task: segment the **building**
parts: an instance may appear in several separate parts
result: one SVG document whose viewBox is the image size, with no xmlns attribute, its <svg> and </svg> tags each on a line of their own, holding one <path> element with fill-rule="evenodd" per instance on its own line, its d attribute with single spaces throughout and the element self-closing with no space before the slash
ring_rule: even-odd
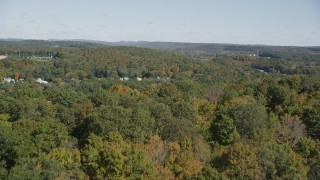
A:
<svg viewBox="0 0 320 180">
<path fill-rule="evenodd" d="M 48 81 L 45 81 L 40 78 L 36 79 L 36 82 L 42 84 L 48 84 Z"/>
<path fill-rule="evenodd" d="M 3 79 L 3 82 L 10 83 L 12 82 L 15 83 L 15 80 L 10 77 L 7 77 Z"/>
<path fill-rule="evenodd" d="M 7 55 L 0 55 L 0 61 L 2 59 L 6 59 L 7 57 Z"/>
</svg>

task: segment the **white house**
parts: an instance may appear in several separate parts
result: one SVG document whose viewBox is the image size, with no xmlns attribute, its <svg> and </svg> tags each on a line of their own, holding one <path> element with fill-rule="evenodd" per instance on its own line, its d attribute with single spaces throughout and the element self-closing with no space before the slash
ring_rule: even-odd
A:
<svg viewBox="0 0 320 180">
<path fill-rule="evenodd" d="M 2 59 L 6 59 L 7 57 L 7 55 L 0 55 L 0 61 Z"/>
<path fill-rule="evenodd" d="M 3 79 L 3 82 L 11 83 L 11 82 L 15 83 L 15 80 L 10 77 L 7 77 Z"/>
<path fill-rule="evenodd" d="M 139 81 L 142 81 L 142 78 L 139 77 L 135 78 Z"/>
<path fill-rule="evenodd" d="M 120 77 L 119 79 L 120 81 L 124 81 L 125 80 L 126 81 L 130 79 L 127 77 Z"/>
<path fill-rule="evenodd" d="M 36 82 L 40 83 L 41 84 L 48 84 L 48 81 L 45 81 L 40 78 L 39 78 L 35 80 L 37 81 Z"/>
</svg>

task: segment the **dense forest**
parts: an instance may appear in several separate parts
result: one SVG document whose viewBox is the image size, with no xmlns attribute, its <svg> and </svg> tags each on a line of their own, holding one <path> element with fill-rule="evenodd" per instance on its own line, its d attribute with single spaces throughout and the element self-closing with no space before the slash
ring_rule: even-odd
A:
<svg viewBox="0 0 320 180">
<path fill-rule="evenodd" d="M 209 45 L 196 45 L 189 51 L 173 44 L 164 48 L 117 46 L 108 46 L 104 43 L 72 41 L 0 41 L 0 55 L 8 56 L 0 61 L 0 140 L 0 179 L 204 179 L 320 179 L 320 54 L 318 48 L 278 47 L 261 47 L 258 58 L 249 55 L 258 51 L 254 46 L 227 45 L 221 46 L 223 53 L 210 53 Z M 44 81 L 36 81 L 39 77 Z"/>
</svg>

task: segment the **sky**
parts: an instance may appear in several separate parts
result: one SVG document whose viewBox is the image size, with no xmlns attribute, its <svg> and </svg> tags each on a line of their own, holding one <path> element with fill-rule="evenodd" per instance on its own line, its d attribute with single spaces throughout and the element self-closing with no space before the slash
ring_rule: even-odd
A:
<svg viewBox="0 0 320 180">
<path fill-rule="evenodd" d="M 213 43 L 258 44 L 300 46 L 320 46 L 320 0 L 0 0 L 0 38 L 45 39 L 82 39 L 108 41 L 159 41 L 182 42 Z"/>
</svg>

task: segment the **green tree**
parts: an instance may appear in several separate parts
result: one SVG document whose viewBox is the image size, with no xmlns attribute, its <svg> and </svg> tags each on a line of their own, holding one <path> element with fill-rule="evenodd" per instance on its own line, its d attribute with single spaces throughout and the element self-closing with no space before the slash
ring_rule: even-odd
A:
<svg viewBox="0 0 320 180">
<path fill-rule="evenodd" d="M 311 164 L 318 160 L 319 158 L 320 160 L 320 142 L 319 140 L 315 140 L 309 137 L 302 137 L 294 148 L 294 150 L 300 154 L 302 156 L 307 159 L 309 164 Z"/>
<path fill-rule="evenodd" d="M 160 132 L 161 137 L 166 140 L 176 140 L 178 141 L 188 137 L 192 137 L 196 135 L 197 133 L 197 128 L 193 123 L 186 119 L 176 118 L 171 118 L 173 119 L 168 119 L 167 122 L 166 126 Z"/>
<path fill-rule="evenodd" d="M 220 109 L 216 114 L 216 116 L 211 128 L 212 133 L 213 137 L 213 140 L 217 141 L 219 144 L 226 145 L 230 144 L 236 140 L 239 136 L 235 125 L 233 120 L 227 114 L 224 109 Z"/>
<path fill-rule="evenodd" d="M 145 140 L 146 137 L 154 131 L 155 125 L 155 121 L 152 117 L 150 111 L 149 111 L 146 109 L 139 107 L 132 111 L 131 119 L 130 123 L 130 127 L 128 127 L 127 131 L 125 134 L 130 137 L 134 141 L 141 141 Z"/>
<path fill-rule="evenodd" d="M 259 164 L 258 162 L 258 158 L 256 154 L 256 149 L 253 147 L 247 144 L 241 143 L 243 142 L 239 142 L 232 145 L 231 146 L 225 156 L 225 167 L 223 168 L 226 168 L 225 173 L 226 173 L 228 177 L 232 178 L 247 179 L 261 179 L 262 177 L 262 169 Z"/>
<path fill-rule="evenodd" d="M 268 105 L 273 111 L 277 109 L 275 108 L 278 106 L 283 106 L 287 105 L 287 104 L 289 100 L 289 96 L 290 94 L 288 89 L 284 87 L 279 85 L 274 85 L 276 86 L 270 86 L 267 91 L 268 101 Z"/>
<path fill-rule="evenodd" d="M 47 95 L 53 103 L 55 103 L 69 107 L 74 103 L 81 101 L 83 98 L 84 97 L 82 93 L 75 91 L 71 89 L 64 89 L 52 88 L 46 93 L 48 93 Z"/>
<path fill-rule="evenodd" d="M 100 136 L 90 135 L 87 143 L 81 151 L 82 157 L 82 163 L 85 169 L 89 176 L 95 179 L 108 178 L 116 179 L 123 178 L 138 178 L 149 177 L 153 172 L 153 167 L 151 161 L 142 152 L 137 150 L 133 148 L 123 140 L 120 134 L 116 132 L 112 132 L 108 137 L 109 141 L 104 141 Z"/>
<path fill-rule="evenodd" d="M 289 148 L 283 145 L 275 144 L 269 144 L 269 145 L 261 147 L 260 150 L 259 155 L 259 159 L 260 163 L 263 168 L 264 175 L 266 179 L 274 179 L 281 178 L 288 179 L 286 178 L 303 179 L 307 179 L 307 177 L 308 167 L 305 166 L 304 161 L 300 156 L 296 154 Z"/>
<path fill-rule="evenodd" d="M 86 176 L 84 172 L 80 169 L 81 167 L 81 155 L 79 150 L 75 148 L 65 148 L 59 147 L 61 148 L 55 148 L 50 151 L 45 158 L 45 159 L 42 166 L 47 166 L 47 164 L 51 162 L 52 163 L 50 164 L 55 163 L 62 168 L 61 169 L 59 175 L 62 176 L 71 178 L 82 179 L 86 179 Z"/>
<path fill-rule="evenodd" d="M 20 179 L 33 180 L 39 180 L 44 178 L 41 174 L 41 170 L 37 167 L 37 163 L 36 159 L 30 159 L 32 160 L 27 159 L 25 160 L 20 162 L 13 167 L 10 171 L 10 172 L 6 178 L 10 180 Z M 51 176 L 51 178 L 55 178 L 58 176 Z"/>
<path fill-rule="evenodd" d="M 68 137 L 68 135 L 67 128 L 61 123 L 56 120 L 50 119 L 46 120 L 44 120 L 38 123 L 38 128 L 33 131 L 31 135 L 35 138 L 34 140 L 36 143 L 37 148 L 40 150 L 48 153 L 50 150 L 61 145 L 64 141 L 67 141 Z"/>
<path fill-rule="evenodd" d="M 155 131 L 157 132 L 161 132 L 165 129 L 168 124 L 172 119 L 172 113 L 170 107 L 162 103 L 152 102 L 151 102 L 146 105 L 148 105 L 152 116 L 155 120 Z"/>
<path fill-rule="evenodd" d="M 175 103 L 171 105 L 171 110 L 174 117 L 179 118 L 183 118 L 189 120 L 191 122 L 195 123 L 197 118 L 197 113 L 193 107 L 190 103 L 182 102 L 180 103 Z"/>
<path fill-rule="evenodd" d="M 303 122 L 306 124 L 308 133 L 311 137 L 315 138 L 320 139 L 320 105 L 316 105 L 313 107 L 305 110 L 305 111 L 302 117 Z"/>
<path fill-rule="evenodd" d="M 9 114 L 10 116 L 10 121 L 15 121 L 19 119 L 21 115 L 21 113 L 20 108 L 21 110 L 21 104 L 14 98 L 0 94 L 0 114 Z"/>
<path fill-rule="evenodd" d="M 237 105 L 228 111 L 235 124 L 240 135 L 247 138 L 252 138 L 259 133 L 265 130 L 268 126 L 268 116 L 266 110 L 264 106 L 259 104 L 245 104 L 241 105 Z"/>
<path fill-rule="evenodd" d="M 167 104 L 172 104 L 178 102 L 180 102 L 182 99 L 181 93 L 175 85 L 170 83 L 163 83 L 160 87 L 158 93 L 159 101 L 164 103 Z"/>
<path fill-rule="evenodd" d="M 97 135 L 102 135 L 107 134 L 112 131 L 117 130 L 119 131 L 128 138 L 129 138 L 128 135 L 127 131 L 130 126 L 131 116 L 132 112 L 130 110 L 126 109 L 125 109 L 121 106 L 109 106 L 101 105 L 96 111 L 89 114 L 85 121 L 84 121 L 82 134 L 85 136 L 89 135 L 90 133 L 94 133 Z"/>
<path fill-rule="evenodd" d="M 220 173 L 214 168 L 209 165 L 206 165 L 199 174 L 198 174 L 196 179 L 203 180 L 210 179 L 215 180 L 219 180 L 228 179 L 221 173 Z"/>
<path fill-rule="evenodd" d="M 101 90 L 94 93 L 89 97 L 96 106 L 107 105 L 118 105 L 119 99 L 119 97 L 117 95 L 106 90 Z"/>
</svg>

